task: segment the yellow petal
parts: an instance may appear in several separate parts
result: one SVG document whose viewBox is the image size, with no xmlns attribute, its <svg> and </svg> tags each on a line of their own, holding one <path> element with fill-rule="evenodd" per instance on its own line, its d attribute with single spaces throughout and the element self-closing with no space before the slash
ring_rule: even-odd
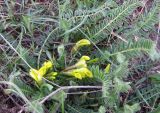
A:
<svg viewBox="0 0 160 113">
<path fill-rule="evenodd" d="M 78 61 L 75 65 L 76 68 L 80 68 L 85 67 L 83 68 L 87 67 L 86 61 L 85 60 L 82 60 Z"/>
<path fill-rule="evenodd" d="M 89 78 L 93 77 L 92 73 L 89 69 L 85 68 L 81 68 L 77 69 L 74 69 L 69 71 L 68 74 L 69 74 L 79 79 L 86 78 L 87 77 L 91 77 Z"/>
<path fill-rule="evenodd" d="M 79 40 L 76 44 L 78 46 L 90 45 L 91 44 L 89 40 L 85 39 L 83 39 Z"/>
<path fill-rule="evenodd" d="M 82 56 L 79 61 L 75 64 L 76 68 L 86 68 L 87 66 L 86 61 L 91 59 L 89 58 L 91 57 L 86 56 Z"/>
<path fill-rule="evenodd" d="M 112 65 L 108 64 L 105 69 L 105 72 L 108 74 L 110 71 L 110 66 Z"/>
<path fill-rule="evenodd" d="M 42 81 L 43 76 L 48 73 L 46 72 L 51 69 L 52 69 L 53 65 L 51 61 L 46 61 L 48 62 L 44 62 L 43 66 L 38 70 L 34 69 L 30 69 L 30 73 L 29 73 L 32 78 L 38 83 L 41 83 Z M 52 72 L 52 74 L 53 74 L 53 73 Z M 54 74 L 55 76 L 55 73 Z"/>
<path fill-rule="evenodd" d="M 80 47 L 86 46 L 91 44 L 89 40 L 85 39 L 82 39 L 78 41 L 72 49 L 72 52 L 76 52 Z"/>
<path fill-rule="evenodd" d="M 88 56 L 83 56 L 79 59 L 82 60 L 86 60 L 84 61 L 90 60 L 90 57 Z"/>
<path fill-rule="evenodd" d="M 44 62 L 43 66 L 38 70 L 40 75 L 43 76 L 47 73 L 48 70 L 52 69 L 53 65 L 51 61 L 46 61 L 48 62 Z"/>
<path fill-rule="evenodd" d="M 29 73 L 32 78 L 36 81 L 38 81 L 37 75 L 38 71 L 35 69 L 30 69 L 30 72 Z"/>
<path fill-rule="evenodd" d="M 74 76 L 79 79 L 82 79 L 82 77 L 80 73 L 74 73 Z"/>
<path fill-rule="evenodd" d="M 93 77 L 92 73 L 89 69 L 85 68 L 84 73 L 85 71 L 85 75 L 91 78 Z"/>
<path fill-rule="evenodd" d="M 53 63 L 50 61 L 46 61 L 48 62 L 44 62 L 43 66 L 44 66 L 48 69 L 52 68 L 53 67 Z"/>
<path fill-rule="evenodd" d="M 41 67 L 38 71 L 41 76 L 44 76 L 47 72 L 47 68 L 45 67 Z"/>
<path fill-rule="evenodd" d="M 34 69 L 30 69 L 30 73 L 29 73 L 32 78 L 37 82 L 40 83 L 42 81 L 42 77 L 39 72 L 38 70 Z"/>
</svg>

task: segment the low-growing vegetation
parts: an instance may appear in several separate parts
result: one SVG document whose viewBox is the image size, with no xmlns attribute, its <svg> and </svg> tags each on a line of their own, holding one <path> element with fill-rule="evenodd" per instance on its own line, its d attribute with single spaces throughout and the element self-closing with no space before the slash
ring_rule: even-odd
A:
<svg viewBox="0 0 160 113">
<path fill-rule="evenodd" d="M 160 0 L 2 0 L 0 3 L 0 101 L 0 112 L 13 113 L 89 113 L 160 113 L 159 101 L 160 97 L 160 43 Z"/>
</svg>

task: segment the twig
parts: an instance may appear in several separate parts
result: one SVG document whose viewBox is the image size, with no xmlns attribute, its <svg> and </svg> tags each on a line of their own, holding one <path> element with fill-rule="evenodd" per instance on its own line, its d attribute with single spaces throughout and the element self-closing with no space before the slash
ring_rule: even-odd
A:
<svg viewBox="0 0 160 113">
<path fill-rule="evenodd" d="M 117 34 L 112 31 L 111 34 L 115 36 L 125 42 L 128 43 L 128 41 L 120 36 L 120 35 Z"/>
<path fill-rule="evenodd" d="M 82 92 L 78 92 L 66 93 L 68 95 L 74 95 L 85 94 L 89 94 L 93 93 L 102 92 L 101 88 L 100 90 L 90 91 Z"/>
<path fill-rule="evenodd" d="M 160 14 L 159 12 L 158 20 L 159 20 L 157 33 L 156 41 L 156 45 L 157 45 L 160 37 L 159 38 L 160 30 Z"/>
<path fill-rule="evenodd" d="M 43 77 L 44 80 L 55 86 L 60 87 L 62 87 L 57 84 Z"/>
<path fill-rule="evenodd" d="M 62 87 L 61 87 L 51 93 L 47 96 L 41 101 L 40 100 L 40 104 L 42 104 L 51 97 L 58 93 L 59 92 L 63 90 L 72 89 L 79 89 L 77 88 L 86 89 L 100 89 L 103 87 L 101 86 L 64 86 Z"/>
</svg>

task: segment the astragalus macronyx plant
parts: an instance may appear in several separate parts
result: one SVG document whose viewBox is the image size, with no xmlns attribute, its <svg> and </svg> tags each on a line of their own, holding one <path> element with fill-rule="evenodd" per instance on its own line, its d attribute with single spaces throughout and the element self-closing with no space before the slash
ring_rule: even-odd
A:
<svg viewBox="0 0 160 113">
<path fill-rule="evenodd" d="M 18 110 L 14 112 L 53 113 L 136 113 L 140 108 L 142 113 L 156 112 L 159 113 L 160 106 L 158 105 L 160 88 L 159 81 L 159 74 L 157 70 L 158 61 L 160 57 L 158 52 L 160 27 L 159 26 L 159 20 L 160 4 L 159 0 L 47 0 L 5 0 L 0 3 L 0 75 L 0 79 L 5 80 L 2 84 L 8 84 L 9 87 L 5 91 L 13 92 L 7 99 L 3 100 L 4 95 L 0 94 L 0 112 L 3 107 L 12 106 L 13 110 L 18 105 Z M 158 84 L 153 84 L 150 80 L 156 82 Z M 4 89 L 7 85 L 2 85 Z M 8 105 L 11 101 L 15 102 Z M 43 5 L 42 1 L 46 1 Z M 22 99 L 18 99 L 19 95 Z"/>
<path fill-rule="evenodd" d="M 80 79 L 88 77 L 92 78 L 93 76 L 91 71 L 87 68 L 87 64 L 86 61 L 91 59 L 88 57 L 90 56 L 82 56 L 78 62 L 74 65 L 66 68 L 62 73 L 65 74 L 67 74 L 75 77 L 79 79 Z M 51 61 L 46 61 L 48 62 L 44 62 L 41 68 L 37 70 L 31 68 L 29 73 L 30 75 L 39 85 L 42 84 L 43 78 L 47 77 L 49 79 L 55 79 L 58 73 L 53 71 L 53 69 L 52 71 L 54 65 L 53 64 Z M 90 41 L 86 39 L 81 39 L 83 40 L 78 41 L 74 46 L 72 50 L 74 50 L 74 52 L 78 50 L 79 48 L 84 46 L 92 44 L 90 42 Z M 60 71 L 59 73 L 61 73 Z"/>
<path fill-rule="evenodd" d="M 46 98 L 39 102 L 44 103 L 48 98 L 50 101 L 50 98 L 56 96 L 59 91 L 63 94 L 59 94 L 63 97 L 58 97 L 65 99 L 67 95 L 67 93 L 73 93 L 69 91 L 70 87 L 71 89 L 75 87 L 80 88 L 88 88 L 92 87 L 93 89 L 98 87 L 98 89 L 103 91 L 102 93 L 98 92 L 96 93 L 102 95 L 101 98 L 103 98 L 99 104 L 101 105 L 105 104 L 109 106 L 110 108 L 114 108 L 115 103 L 118 103 L 119 99 L 118 95 L 123 92 L 128 92 L 128 90 L 131 90 L 130 82 L 124 82 L 122 78 L 126 76 L 128 69 L 128 62 L 121 58 L 121 62 L 119 58 L 116 60 L 120 63 L 117 68 L 113 66 L 114 70 L 111 70 L 112 64 L 108 63 L 107 65 L 106 63 L 106 68 L 102 70 L 102 69 L 97 68 L 100 66 L 96 65 L 94 65 L 91 63 L 88 67 L 87 61 L 91 60 L 89 56 L 87 56 L 83 55 L 79 60 L 72 65 L 70 66 L 64 67 L 66 68 L 55 72 L 53 69 L 53 65 L 55 70 L 56 69 L 56 65 L 54 66 L 52 62 L 48 61 L 44 62 L 41 68 L 37 70 L 35 69 L 30 69 L 30 75 L 38 84 L 40 88 L 40 92 L 44 92 L 42 87 L 45 87 L 51 90 L 46 90 L 48 91 L 52 91 L 53 89 L 55 90 L 53 94 L 54 95 L 50 95 L 46 96 Z M 101 86 L 88 86 L 89 85 L 88 83 L 87 86 L 77 86 L 62 86 L 62 84 L 59 84 L 58 81 L 64 80 L 65 84 L 69 84 L 65 82 L 67 82 L 67 78 L 69 78 L 73 82 L 78 81 L 79 83 L 84 82 L 86 80 L 90 83 L 89 81 L 92 81 L 92 85 L 98 82 L 100 82 Z M 118 108 L 114 111 L 119 111 L 123 112 L 127 109 L 129 109 L 134 112 L 139 110 L 140 109 L 138 104 L 134 104 L 133 106 L 130 106 L 126 104 L 127 108 L 121 110 L 121 108 Z M 81 39 L 84 41 L 87 41 L 88 45 L 83 43 L 80 47 L 87 46 L 91 44 L 89 40 L 85 39 Z M 53 85 L 49 83 L 53 83 L 55 84 L 55 80 L 57 85 L 59 88 L 57 89 L 50 86 Z M 81 40 L 80 40 L 72 47 L 75 48 L 75 45 L 80 44 Z M 64 88 L 69 87 L 68 91 L 63 90 L 63 88 L 66 89 Z M 99 110 L 100 110 L 105 107 L 100 106 Z M 64 105 L 64 101 L 60 104 Z M 49 79 L 49 78 L 53 78 L 54 79 Z M 119 56 L 118 56 L 116 57 L 121 57 Z M 45 80 L 42 79 L 45 78 Z M 78 48 L 77 51 L 78 53 Z M 65 79 L 62 78 L 64 77 Z M 88 98 L 87 96 L 86 99 Z"/>
</svg>

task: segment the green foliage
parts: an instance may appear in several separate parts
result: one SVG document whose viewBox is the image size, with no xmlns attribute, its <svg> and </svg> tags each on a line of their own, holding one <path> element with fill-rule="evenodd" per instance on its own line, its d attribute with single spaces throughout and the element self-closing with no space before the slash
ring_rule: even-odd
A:
<svg viewBox="0 0 160 113">
<path fill-rule="evenodd" d="M 92 66 L 92 68 L 91 69 L 97 79 L 102 82 L 102 97 L 104 100 L 104 104 L 106 108 L 109 108 L 113 110 L 116 105 L 117 108 L 119 108 L 119 103 L 120 101 L 118 95 L 120 95 L 120 93 L 125 92 L 129 92 L 127 91 L 131 89 L 130 83 L 129 82 L 125 82 L 124 83 L 123 78 L 126 77 L 128 71 L 127 66 L 128 68 L 128 62 L 123 62 L 123 63 L 117 66 L 116 68 L 112 69 L 112 70 L 109 74 L 105 74 L 104 71 L 103 71 L 97 66 Z M 132 108 L 127 108 L 131 110 L 127 113 L 131 113 L 135 111 L 133 110 L 135 110 L 139 111 L 138 110 L 137 106 L 135 109 L 134 106 L 132 110 Z M 113 111 L 118 112 L 118 109 L 116 109 Z M 125 109 L 128 109 L 126 108 L 128 107 L 124 108 Z M 95 75 L 98 74 L 98 76 Z M 127 111 L 129 110 L 125 110 Z"/>
<path fill-rule="evenodd" d="M 127 43 L 129 44 L 124 43 L 124 42 L 119 44 L 118 47 L 111 47 L 114 49 L 110 51 L 114 52 L 110 54 L 112 55 L 111 56 L 122 54 L 125 54 L 123 55 L 127 57 L 125 58 L 131 58 L 136 56 L 141 55 L 142 51 L 143 52 L 149 53 L 153 46 L 154 46 L 154 42 L 150 40 L 146 39 L 140 39 L 140 40 L 135 42 L 131 41 Z"/>
<path fill-rule="evenodd" d="M 140 110 L 140 108 L 138 104 L 135 104 L 131 106 L 127 105 L 124 106 L 124 113 L 134 113 Z"/>
<path fill-rule="evenodd" d="M 115 91 L 118 92 L 127 92 L 130 88 L 131 90 L 131 86 L 129 85 L 130 83 L 129 82 L 125 82 L 117 78 L 114 79 L 115 83 Z"/>
<path fill-rule="evenodd" d="M 16 84 L 26 96 L 28 96 L 32 95 L 32 94 L 34 91 L 32 87 L 28 85 L 25 85 L 27 84 L 22 81 L 22 80 L 15 78 L 14 80 L 14 84 Z"/>
<path fill-rule="evenodd" d="M 138 18 L 137 22 L 135 22 L 135 23 L 130 31 L 131 32 L 126 33 L 127 37 L 130 36 L 135 35 L 136 33 L 136 35 L 141 37 L 145 37 L 145 33 L 144 30 L 147 31 L 154 31 L 153 26 L 154 28 L 154 26 L 158 21 L 157 15 L 160 10 L 160 7 L 159 2 L 156 1 L 153 5 L 154 6 L 150 9 L 149 13 L 147 12 L 146 12 Z"/>
<path fill-rule="evenodd" d="M 128 62 L 127 61 L 121 64 L 112 72 L 114 77 L 121 78 L 123 78 L 127 76 L 128 68 Z"/>
<path fill-rule="evenodd" d="M 153 85 L 149 85 L 143 88 L 139 89 L 134 89 L 136 90 L 135 94 L 134 94 L 128 99 L 128 103 L 142 103 L 152 105 L 154 105 L 154 103 L 157 98 L 159 94 L 159 87 L 160 87 L 158 83 L 158 85 L 154 84 Z"/>
<path fill-rule="evenodd" d="M 159 83 L 160 81 L 160 73 L 155 73 L 154 75 L 150 75 L 150 77 L 149 77 L 153 83 Z"/>
<path fill-rule="evenodd" d="M 32 20 L 30 16 L 22 16 L 22 21 L 24 25 L 31 34 L 33 34 L 33 23 L 31 23 L 31 19 Z"/>
<path fill-rule="evenodd" d="M 68 113 L 94 113 L 93 110 L 87 109 L 82 108 L 78 106 L 73 106 L 73 107 L 69 105 L 68 106 Z"/>
<path fill-rule="evenodd" d="M 100 35 L 104 36 L 106 34 L 110 34 L 114 29 L 118 29 L 121 25 L 122 27 L 122 23 L 125 22 L 127 16 L 129 16 L 129 14 L 133 12 L 137 7 L 141 5 L 141 3 L 137 0 L 131 0 L 127 1 L 122 5 L 116 8 L 112 9 L 108 12 L 108 18 L 105 19 L 99 22 L 101 23 L 97 26 L 95 26 L 95 28 L 93 32 L 91 31 L 91 34 L 94 34 L 93 36 L 91 35 L 91 39 L 92 37 L 95 41 L 96 40 L 96 36 L 97 38 L 97 40 L 100 41 L 98 37 L 97 36 Z M 105 31 L 104 34 L 100 34 L 103 33 L 104 30 Z"/>
<path fill-rule="evenodd" d="M 28 112 L 37 113 L 44 113 L 43 106 L 42 108 L 43 104 L 42 106 L 39 102 L 35 101 L 31 103 L 33 106 L 27 106 L 27 110 Z M 34 109 L 33 110 L 33 108 L 34 108 Z M 35 109 L 36 109 L 36 110 L 35 111 Z"/>
<path fill-rule="evenodd" d="M 100 106 L 99 110 L 97 111 L 100 113 L 105 113 L 106 111 L 104 106 Z"/>
<path fill-rule="evenodd" d="M 24 101 L 24 105 L 25 111 L 39 113 L 49 112 L 60 113 L 103 113 L 107 112 L 120 113 L 134 113 L 140 110 L 140 105 L 146 104 L 152 110 L 159 109 L 159 105 L 155 105 L 159 96 L 159 73 L 147 76 L 144 77 L 143 74 L 148 74 L 152 67 L 154 62 L 160 58 L 160 54 L 157 49 L 158 39 L 154 41 L 150 39 L 151 35 L 159 36 L 159 31 L 157 32 L 157 26 L 159 23 L 158 17 L 160 10 L 160 5 L 159 1 L 153 0 L 149 7 L 143 0 L 124 0 L 124 2 L 115 0 L 54 0 L 46 6 L 44 4 L 37 1 L 26 1 L 22 0 L 21 2 L 9 1 L 4 1 L 4 4 L 0 8 L 0 25 L 0 53 L 0 60 L 2 79 L 10 81 L 1 83 L 9 85 L 5 91 L 12 95 L 19 95 Z M 50 69 L 51 72 L 57 72 L 58 74 L 55 79 L 49 79 L 46 74 L 41 75 L 40 71 L 34 75 L 38 77 L 41 76 L 42 84 L 37 84 L 29 73 L 30 69 L 40 70 L 40 65 L 49 59 L 53 64 L 53 69 Z M 86 39 L 90 41 L 91 45 L 76 51 L 75 53 L 72 53 L 72 49 L 77 41 L 81 39 Z M 84 60 L 80 63 L 81 73 L 76 72 L 72 76 L 66 72 L 71 72 L 74 70 L 79 69 L 75 64 L 80 61 L 80 57 L 87 55 L 92 59 L 90 61 Z M 139 75 L 143 76 L 140 80 L 136 80 L 134 77 Z M 144 82 L 148 84 L 143 88 L 139 88 L 138 86 L 143 86 Z M 76 78 L 83 75 L 82 80 Z M 135 80 L 133 81 L 128 78 L 132 77 Z M 44 72 L 46 73 L 46 68 L 44 68 Z M 91 88 L 86 88 L 90 86 L 94 86 Z M 144 64 L 148 66 L 140 66 Z M 106 69 L 105 67 L 109 65 Z"/>
<path fill-rule="evenodd" d="M 101 82 L 105 81 L 107 79 L 107 75 L 106 77 L 104 71 L 103 71 L 98 67 L 100 66 L 96 66 L 94 65 L 89 69 L 91 70 L 93 74 L 96 79 L 97 80 Z"/>
</svg>

